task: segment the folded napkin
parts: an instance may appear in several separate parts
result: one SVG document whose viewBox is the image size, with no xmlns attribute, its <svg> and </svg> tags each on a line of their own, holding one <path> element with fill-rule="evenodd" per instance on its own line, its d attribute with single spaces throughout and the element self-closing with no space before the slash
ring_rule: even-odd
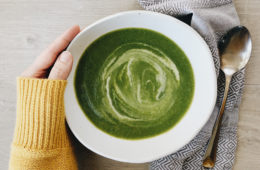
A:
<svg viewBox="0 0 260 170">
<path fill-rule="evenodd" d="M 192 16 L 190 24 L 204 39 L 210 48 L 213 58 L 218 79 L 218 99 L 212 115 L 207 123 L 199 133 L 192 141 L 177 152 L 155 161 L 150 164 L 150 169 L 163 170 L 179 170 L 181 169 L 196 170 L 202 169 L 202 161 L 206 148 L 207 143 L 211 135 L 212 130 L 217 114 L 219 110 L 224 91 L 224 87 L 225 79 L 224 75 L 220 70 L 220 62 L 217 43 L 224 34 L 233 27 L 239 25 L 239 19 L 233 4 L 231 0 L 138 0 L 142 7 L 148 10 L 164 13 L 178 18 L 181 16 Z M 244 69 L 233 76 L 227 100 L 225 114 L 223 118 L 220 134 L 219 142 L 215 167 L 213 169 L 218 170 L 227 169 L 231 169 L 234 161 L 237 142 L 237 137 L 238 107 L 240 103 L 241 95 L 244 83 Z"/>
</svg>

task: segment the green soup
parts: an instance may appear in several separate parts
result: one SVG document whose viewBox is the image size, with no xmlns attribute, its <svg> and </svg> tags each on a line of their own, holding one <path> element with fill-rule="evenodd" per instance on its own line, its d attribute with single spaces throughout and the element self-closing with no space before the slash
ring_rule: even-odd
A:
<svg viewBox="0 0 260 170">
<path fill-rule="evenodd" d="M 194 81 L 192 68 L 189 61 L 182 50 L 171 40 L 160 33 L 151 30 L 138 28 L 128 28 L 126 29 L 121 29 L 110 32 L 100 37 L 87 47 L 80 59 L 76 71 L 74 85 L 78 101 L 82 109 L 91 122 L 97 127 L 108 134 L 121 138 L 130 139 L 139 139 L 154 136 L 164 132 L 168 130 L 178 123 L 188 109 L 193 97 L 194 89 Z"/>
</svg>

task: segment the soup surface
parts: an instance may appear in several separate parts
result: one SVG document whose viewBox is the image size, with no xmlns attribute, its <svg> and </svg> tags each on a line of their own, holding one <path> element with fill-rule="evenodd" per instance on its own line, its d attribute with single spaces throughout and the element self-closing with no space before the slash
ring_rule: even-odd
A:
<svg viewBox="0 0 260 170">
<path fill-rule="evenodd" d="M 109 134 L 120 138 L 131 139 L 138 139 L 150 137 L 160 134 L 170 129 L 178 123 L 190 106 L 194 92 L 194 79 L 191 65 L 187 57 L 177 44 L 162 34 L 151 30 L 140 28 L 127 28 L 113 31 L 101 36 L 88 46 L 79 60 L 75 74 L 74 86 L 78 102 L 86 116 L 96 127 Z"/>
</svg>

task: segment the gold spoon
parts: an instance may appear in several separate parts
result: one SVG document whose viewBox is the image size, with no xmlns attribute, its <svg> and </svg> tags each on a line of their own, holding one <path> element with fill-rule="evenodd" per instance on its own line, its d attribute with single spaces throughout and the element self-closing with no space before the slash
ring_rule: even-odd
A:
<svg viewBox="0 0 260 170">
<path fill-rule="evenodd" d="M 221 69 L 225 75 L 225 82 L 226 80 L 224 95 L 222 100 L 222 104 L 216 121 L 212 131 L 212 135 L 208 143 L 207 149 L 204 156 L 203 162 L 203 166 L 207 168 L 211 168 L 215 166 L 217 148 L 220 128 L 220 124 L 221 124 L 224 111 L 230 83 L 231 81 L 232 75 L 245 67 L 250 57 L 252 48 L 252 43 L 250 34 L 247 28 L 243 26 L 237 26 L 232 29 L 224 36 L 222 40 L 219 48 L 221 60 Z"/>
</svg>

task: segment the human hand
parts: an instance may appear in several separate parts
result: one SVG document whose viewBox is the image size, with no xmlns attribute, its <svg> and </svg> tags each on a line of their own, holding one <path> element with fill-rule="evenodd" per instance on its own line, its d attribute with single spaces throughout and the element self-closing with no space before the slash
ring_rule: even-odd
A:
<svg viewBox="0 0 260 170">
<path fill-rule="evenodd" d="M 73 62 L 73 58 L 70 52 L 64 50 L 78 33 L 80 32 L 80 29 L 78 25 L 74 25 L 76 26 L 71 27 L 60 36 L 51 44 L 50 44 L 48 48 L 41 53 L 35 60 L 21 75 L 23 77 L 40 78 L 57 79 L 62 80 L 66 80 L 71 70 Z"/>
</svg>

